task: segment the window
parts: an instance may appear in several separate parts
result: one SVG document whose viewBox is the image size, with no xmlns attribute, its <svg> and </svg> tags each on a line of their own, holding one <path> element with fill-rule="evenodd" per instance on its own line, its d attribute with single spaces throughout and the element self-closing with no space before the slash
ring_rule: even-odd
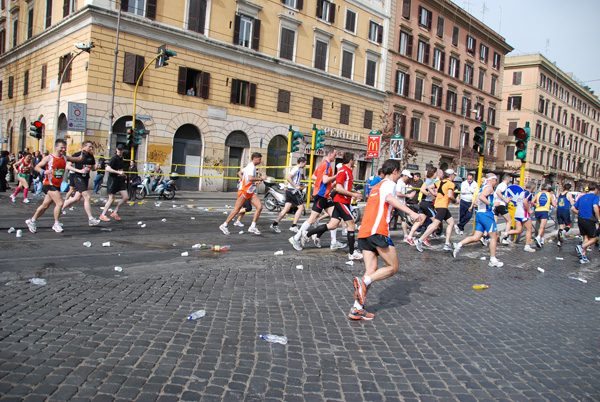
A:
<svg viewBox="0 0 600 402">
<path fill-rule="evenodd" d="M 395 93 L 399 95 L 407 96 L 409 95 L 409 91 L 410 75 L 405 72 L 398 70 L 397 69 L 396 74 Z"/>
<path fill-rule="evenodd" d="M 400 136 L 405 137 L 406 127 L 406 116 L 400 113 L 396 112 L 394 112 L 393 118 L 393 122 L 395 129 L 395 134 L 402 135 Z"/>
<path fill-rule="evenodd" d="M 402 11 L 402 17 L 406 19 L 410 20 L 410 14 L 411 4 L 411 0 L 403 0 Z"/>
<path fill-rule="evenodd" d="M 436 33 L 438 37 L 443 38 L 444 28 L 444 18 L 440 16 L 438 16 L 437 28 L 437 32 Z"/>
<path fill-rule="evenodd" d="M 535 138 L 540 139 L 541 139 L 541 128 L 542 128 L 540 123 L 538 123 L 536 124 L 535 133 Z"/>
<path fill-rule="evenodd" d="M 24 87 L 23 94 L 26 95 L 28 94 L 29 78 L 29 70 L 26 70 L 24 73 Z"/>
<path fill-rule="evenodd" d="M 481 69 L 479 69 L 479 74 L 478 89 L 483 90 L 484 88 L 485 74 L 485 70 Z"/>
<path fill-rule="evenodd" d="M 451 126 L 446 126 L 445 128 L 444 141 L 444 145 L 445 147 L 449 147 L 451 146 L 452 128 Z"/>
<path fill-rule="evenodd" d="M 412 57 L 413 39 L 413 35 L 411 35 L 403 31 L 400 31 L 399 53 L 402 55 L 409 57 Z"/>
<path fill-rule="evenodd" d="M 14 82 L 14 77 L 12 76 L 9 77 L 8 90 L 8 98 L 11 99 L 13 98 Z"/>
<path fill-rule="evenodd" d="M 179 68 L 177 92 L 178 94 L 198 97 L 205 99 L 209 99 L 210 77 L 210 73 L 201 71 L 181 66 Z"/>
<path fill-rule="evenodd" d="M 494 108 L 490 107 L 488 110 L 488 125 L 495 126 L 496 111 Z"/>
<path fill-rule="evenodd" d="M 58 81 L 60 84 L 62 78 L 62 82 L 71 82 L 71 73 L 72 67 L 70 61 L 72 57 L 71 53 L 68 54 L 63 56 L 59 59 L 59 68 Z M 145 67 L 142 63 L 142 69 Z M 64 78 L 63 76 L 64 72 Z M 68 69 L 67 67 L 68 64 Z"/>
<path fill-rule="evenodd" d="M 45 28 L 49 28 L 51 26 L 52 20 L 52 0 L 46 0 L 46 5 L 45 24 Z"/>
<path fill-rule="evenodd" d="M 467 53 L 474 56 L 476 51 L 476 39 L 469 35 L 467 35 Z"/>
<path fill-rule="evenodd" d="M 543 89 L 545 86 L 546 82 L 546 78 L 545 74 L 541 73 L 540 74 L 540 85 Z"/>
<path fill-rule="evenodd" d="M 230 101 L 231 103 L 235 104 L 248 106 L 254 108 L 256 101 L 256 93 L 257 85 L 246 81 L 236 79 L 232 79 L 232 85 Z"/>
<path fill-rule="evenodd" d="M 431 99 L 431 105 L 434 106 L 441 107 L 442 105 L 442 99 L 443 91 L 442 87 L 435 84 L 432 84 Z"/>
<path fill-rule="evenodd" d="M 63 9 L 63 18 L 76 11 L 77 5 L 77 0 L 64 0 Z M 138 1 L 131 0 L 130 3 L 134 4 L 132 7 L 131 5 L 127 8 L 131 8 L 139 5 L 143 12 L 143 6 L 144 0 L 136 0 Z M 154 8 L 156 8 L 156 0 L 154 2 Z M 143 15 L 142 13 L 134 12 L 140 14 L 138 15 Z M 123 5 L 123 0 L 122 0 L 121 4 Z M 133 12 L 135 11 L 127 11 L 129 12 Z M 127 1 L 124 2 L 127 3 Z"/>
<path fill-rule="evenodd" d="M 5 29 L 1 29 L 0 32 L 0 55 L 4 54 L 6 50 L 6 31 Z"/>
<path fill-rule="evenodd" d="M 419 39 L 418 44 L 418 48 L 417 61 L 422 62 L 420 63 L 428 64 L 429 62 L 430 45 L 427 43 Z"/>
<path fill-rule="evenodd" d="M 31 6 L 28 10 L 27 30 L 27 39 L 31 39 L 33 37 L 34 19 L 34 13 L 33 2 Z"/>
<path fill-rule="evenodd" d="M 353 68 L 354 62 L 354 53 L 343 49 L 342 54 L 342 66 L 341 73 L 342 77 L 349 78 L 347 79 L 352 79 Z"/>
<path fill-rule="evenodd" d="M 130 84 L 136 84 L 142 72 L 145 67 L 145 61 L 143 56 L 141 56 L 129 53 L 125 53 L 124 59 L 123 82 Z M 143 85 L 143 75 L 142 78 L 139 85 Z"/>
<path fill-rule="evenodd" d="M 412 117 L 411 119 L 410 138 L 415 140 L 419 140 L 420 122 L 420 118 L 416 117 Z"/>
<path fill-rule="evenodd" d="M 311 117 L 317 119 L 322 119 L 323 103 L 323 99 L 321 98 L 313 98 L 312 108 L 312 112 Z"/>
<path fill-rule="evenodd" d="M 340 114 L 340 124 L 349 124 L 350 106 L 351 105 L 343 104 L 341 105 Z"/>
<path fill-rule="evenodd" d="M 369 30 L 369 40 L 377 43 L 382 44 L 383 36 L 383 27 L 379 24 L 373 21 L 370 21 Z"/>
<path fill-rule="evenodd" d="M 328 43 L 320 40 L 316 40 L 314 68 L 320 69 L 321 70 L 326 71 L 327 63 Z"/>
<path fill-rule="evenodd" d="M 345 30 L 354 34 L 356 34 L 356 23 L 357 15 L 356 11 L 350 9 L 346 9 L 346 13 Z"/>
<path fill-rule="evenodd" d="M 484 105 L 478 102 L 475 106 L 474 111 L 475 109 L 475 120 L 479 121 L 483 121 L 484 111 Z"/>
<path fill-rule="evenodd" d="M 428 30 L 431 30 L 432 24 L 432 12 L 425 8 L 421 6 L 419 6 L 419 26 L 424 28 Z"/>
<path fill-rule="evenodd" d="M 463 116 L 470 117 L 471 111 L 471 101 L 469 97 L 463 96 L 462 102 L 462 106 L 461 113 Z"/>
<path fill-rule="evenodd" d="M 453 77 L 458 79 L 459 78 L 460 66 L 460 60 L 452 56 L 450 56 L 449 61 L 449 72 L 447 73 Z"/>
<path fill-rule="evenodd" d="M 429 124 L 429 129 L 428 142 L 432 144 L 435 144 L 436 131 L 437 123 L 434 121 L 430 121 Z"/>
<path fill-rule="evenodd" d="M 521 96 L 509 96 L 508 101 L 507 110 L 510 111 L 517 110 L 521 110 Z"/>
<path fill-rule="evenodd" d="M 481 44 L 480 47 L 480 61 L 484 63 L 487 63 L 488 61 L 489 47 L 483 44 Z"/>
<path fill-rule="evenodd" d="M 434 48 L 433 67 L 437 70 L 443 72 L 444 72 L 445 66 L 445 52 L 441 51 L 441 50 L 436 48 L 435 50 Z"/>
<path fill-rule="evenodd" d="M 278 112 L 289 113 L 290 103 L 290 98 L 291 94 L 290 91 L 280 89 L 278 94 L 278 98 L 277 109 Z"/>
<path fill-rule="evenodd" d="M 250 48 L 254 50 L 259 50 L 260 28 L 261 25 L 260 20 L 243 15 L 236 15 L 235 18 L 234 34 L 233 43 L 240 46 Z"/>
<path fill-rule="evenodd" d="M 371 86 L 376 86 L 377 61 L 372 59 L 367 59 L 366 73 L 366 77 L 365 84 Z"/>
<path fill-rule="evenodd" d="M 0 101 L 2 101 L 2 99 L 3 91 L 2 93 L 3 87 L 3 82 L 4 81 L 0 80 Z"/>
<path fill-rule="evenodd" d="M 280 52 L 279 57 L 285 59 L 292 61 L 294 60 L 295 34 L 297 33 L 293 30 L 282 27 L 281 34 Z"/>
<path fill-rule="evenodd" d="M 327 0 L 317 0 L 317 5 L 316 16 L 320 19 L 326 21 L 330 23 L 334 23 L 335 19 L 335 4 L 334 4 Z"/>
<path fill-rule="evenodd" d="M 491 81 L 491 86 L 490 91 L 491 95 L 496 95 L 496 90 L 497 78 L 494 76 L 492 76 Z"/>
<path fill-rule="evenodd" d="M 18 14 L 13 14 L 12 27 L 12 48 L 16 47 L 18 44 Z"/>
<path fill-rule="evenodd" d="M 187 29 L 204 35 L 204 30 L 205 26 L 206 16 L 207 0 L 189 0 L 188 28 Z"/>
<path fill-rule="evenodd" d="M 286 6 L 300 10 L 303 8 L 303 0 L 281 0 L 282 4 L 286 5 Z"/>
<path fill-rule="evenodd" d="M 41 75 L 41 89 L 45 89 L 46 88 L 47 70 L 47 64 L 43 64 L 42 66 Z"/>
<path fill-rule="evenodd" d="M 144 16 L 149 19 L 153 20 L 156 18 L 157 0 L 120 0 L 121 10 L 127 12 L 139 15 Z M 77 0 L 73 0 L 74 2 Z"/>
<path fill-rule="evenodd" d="M 455 46 L 458 46 L 459 40 L 459 27 L 455 26 L 453 28 L 452 44 Z"/>
<path fill-rule="evenodd" d="M 473 80 L 474 70 L 473 66 L 468 64 L 465 64 L 464 75 L 464 82 L 469 84 L 471 85 L 473 84 Z"/>
<path fill-rule="evenodd" d="M 415 83 L 415 100 L 421 101 L 422 100 L 423 86 L 424 81 L 423 78 L 421 78 L 417 77 Z"/>
<path fill-rule="evenodd" d="M 457 94 L 453 91 L 448 90 L 447 95 L 447 103 L 446 110 L 456 113 L 457 105 Z"/>
<path fill-rule="evenodd" d="M 493 68 L 497 70 L 500 68 L 501 56 L 496 52 L 494 52 L 493 64 Z"/>
<path fill-rule="evenodd" d="M 365 110 L 364 119 L 364 123 L 363 127 L 367 129 L 372 129 L 373 111 L 367 110 Z"/>
<path fill-rule="evenodd" d="M 522 72 L 520 71 L 515 71 L 514 73 L 513 71 L 513 76 L 512 85 L 521 85 L 522 79 Z"/>
</svg>

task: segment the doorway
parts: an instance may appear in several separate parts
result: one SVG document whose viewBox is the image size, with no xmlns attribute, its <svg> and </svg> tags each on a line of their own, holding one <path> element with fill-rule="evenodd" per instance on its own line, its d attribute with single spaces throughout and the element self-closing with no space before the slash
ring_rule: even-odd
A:
<svg viewBox="0 0 600 402">
<path fill-rule="evenodd" d="M 195 191 L 199 191 L 199 184 L 200 166 L 202 163 L 202 145 L 200 132 L 196 126 L 189 124 L 185 124 L 176 131 L 173 141 L 173 154 L 171 171 L 176 172 L 181 176 L 177 182 L 177 186 L 180 190 Z"/>
<path fill-rule="evenodd" d="M 246 164 L 244 158 L 244 152 L 247 147 L 248 149 L 250 145 L 246 134 L 242 131 L 234 131 L 229 134 L 226 140 L 225 144 L 228 149 L 227 161 L 225 165 L 230 167 L 226 171 L 226 177 L 236 178 L 236 179 L 227 179 L 224 187 L 226 192 L 237 191 L 237 174 L 241 165 L 242 169 Z"/>
</svg>

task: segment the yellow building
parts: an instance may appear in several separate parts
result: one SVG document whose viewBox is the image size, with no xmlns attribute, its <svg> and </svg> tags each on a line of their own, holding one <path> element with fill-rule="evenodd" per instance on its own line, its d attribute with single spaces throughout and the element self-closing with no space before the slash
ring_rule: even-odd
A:
<svg viewBox="0 0 600 402">
<path fill-rule="evenodd" d="M 222 170 L 216 167 L 246 165 L 252 152 L 262 152 L 264 165 L 285 166 L 289 125 L 302 133 L 308 150 L 313 124 L 327 132 L 326 144 L 361 155 L 355 176 L 362 179 L 368 174 L 369 160 L 364 156 L 368 132 L 380 128 L 385 96 L 385 79 L 390 2 L 375 1 L 281 0 L 230 1 L 196 0 L 183 1 L 137 0 L 115 2 L 107 0 L 73 0 L 62 2 L 43 0 L 2 1 L 6 6 L 0 12 L 0 88 L 2 109 L 0 115 L 1 137 L 7 141 L 2 148 L 14 152 L 23 148 L 36 149 L 36 139 L 28 135 L 30 123 L 40 118 L 44 125 L 44 134 L 40 146 L 41 150 L 51 150 L 55 138 L 67 137 L 70 152 L 74 152 L 84 140 L 93 140 L 96 154 L 112 155 L 117 143 L 125 143 L 128 124 L 132 120 L 135 83 L 146 65 L 152 61 L 163 44 L 177 53 L 164 67 L 156 68 L 153 62 L 146 71 L 137 92 L 135 129 L 143 128 L 151 132 L 136 149 L 135 160 L 171 165 L 173 171 L 205 178 L 187 178 L 180 181 L 184 189 L 235 190 L 235 180 L 222 180 L 223 176 L 235 178 L 237 169 Z M 86 104 L 85 130 L 73 131 L 73 117 L 69 120 L 69 104 Z M 90 44 L 94 45 L 90 53 L 80 51 L 74 44 Z M 284 169 L 268 169 L 267 173 L 281 177 Z M 292 161 L 306 151 L 293 153 Z"/>
</svg>

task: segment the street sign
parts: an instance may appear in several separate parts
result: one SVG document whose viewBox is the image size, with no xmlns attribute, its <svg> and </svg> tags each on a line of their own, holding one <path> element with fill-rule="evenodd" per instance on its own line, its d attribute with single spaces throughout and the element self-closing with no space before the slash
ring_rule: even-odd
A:
<svg viewBox="0 0 600 402">
<path fill-rule="evenodd" d="M 374 133 L 378 133 L 377 131 L 373 131 L 369 134 L 368 138 L 367 153 L 367 157 L 379 157 L 379 153 L 381 140 L 381 135 L 377 134 L 372 134 Z"/>
<path fill-rule="evenodd" d="M 152 116 L 148 115 L 138 114 L 136 114 L 136 120 L 146 121 L 150 121 L 152 120 Z"/>
<path fill-rule="evenodd" d="M 403 159 L 404 141 L 401 136 L 394 138 L 395 136 L 390 139 L 390 159 L 401 160 Z"/>
<path fill-rule="evenodd" d="M 0 141 L 0 143 L 8 143 L 8 138 L 1 138 Z"/>
<path fill-rule="evenodd" d="M 68 118 L 67 131 L 86 131 L 87 109 L 87 105 L 84 103 L 68 102 Z"/>
<path fill-rule="evenodd" d="M 125 125 L 127 126 L 125 127 L 133 127 L 132 121 L 126 121 Z"/>
</svg>

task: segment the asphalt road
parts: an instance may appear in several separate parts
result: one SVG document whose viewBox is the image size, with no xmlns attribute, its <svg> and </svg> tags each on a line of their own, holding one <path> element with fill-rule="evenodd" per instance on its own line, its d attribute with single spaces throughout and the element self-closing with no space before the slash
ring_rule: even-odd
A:
<svg viewBox="0 0 600 402">
<path fill-rule="evenodd" d="M 441 241 L 433 241 L 433 250 L 420 254 L 394 236 L 402 263 L 399 275 L 371 286 L 366 307 L 376 315 L 372 322 L 355 322 L 346 318 L 353 299 L 352 277 L 363 273 L 362 263 L 347 265 L 346 252 L 310 247 L 299 253 L 287 243 L 289 220 L 282 223 L 283 234 L 275 234 L 267 227 L 275 215 L 264 211 L 260 221 L 261 236 L 251 235 L 245 229 L 231 227 L 230 237 L 217 230 L 234 201 L 231 194 L 186 194 L 176 200 L 130 205 L 120 212 L 123 220 L 88 227 L 81 203 L 62 217 L 65 233 L 53 233 L 50 212 L 38 221 L 38 234 L 29 234 L 24 223 L 38 204 L 11 203 L 7 195 L 0 195 L 0 246 L 3 252 L 0 267 L 0 400 L 13 400 L 155 400 L 166 401 L 189 400 L 454 400 L 532 400 L 600 401 L 600 343 L 598 250 L 591 251 L 592 265 L 579 266 L 573 247 L 577 241 L 571 238 L 561 250 L 552 243 L 534 254 L 523 253 L 519 246 L 501 247 L 497 256 L 506 264 L 502 269 L 490 268 L 482 258 L 489 254 L 481 245 L 466 246 L 456 260 L 441 250 Z M 231 251 L 222 253 L 191 249 L 195 243 L 231 245 Z M 288 336 L 287 346 L 266 343 L 258 337 L 265 332 Z M 186 321 L 187 314 L 205 308 L 207 316 L 195 322 Z M 47 279 L 47 285 L 37 286 L 26 282 L 35 276 Z M 24 230 L 21 238 L 6 232 L 10 226 Z M 475 283 L 489 284 L 488 290 L 473 290 Z M 101 204 L 94 204 L 95 216 Z"/>
</svg>

